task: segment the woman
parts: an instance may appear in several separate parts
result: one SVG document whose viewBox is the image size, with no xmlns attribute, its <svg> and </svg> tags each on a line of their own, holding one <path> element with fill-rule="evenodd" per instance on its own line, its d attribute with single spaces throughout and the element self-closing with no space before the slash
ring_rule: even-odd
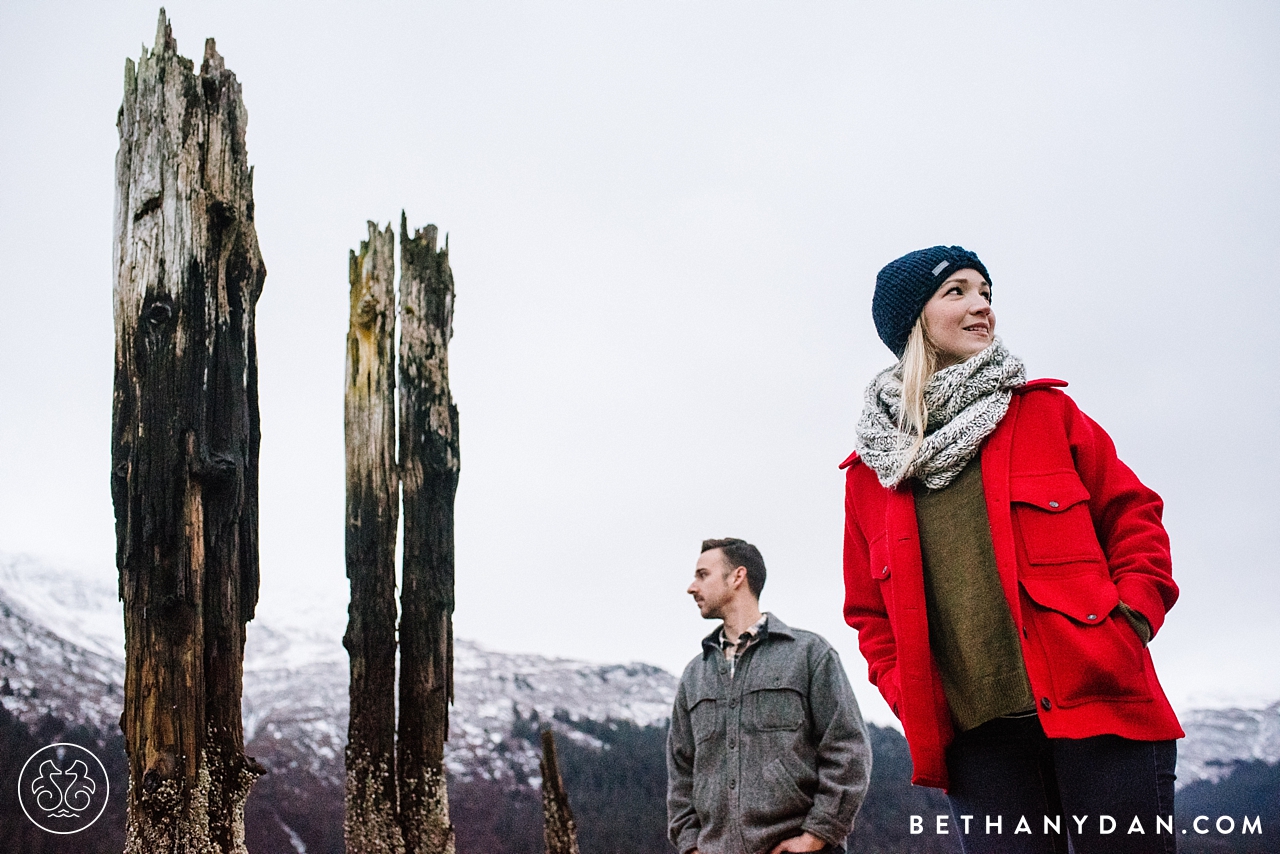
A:
<svg viewBox="0 0 1280 854">
<path fill-rule="evenodd" d="M 1061 380 L 1026 381 L 1023 364 L 996 339 L 990 277 L 979 257 L 958 246 L 937 246 L 900 257 L 878 273 L 872 309 L 878 333 L 900 361 L 877 375 L 868 387 L 853 454 L 846 462 L 845 612 L 875 684 L 902 723 L 912 754 L 914 783 L 946 789 L 952 810 L 949 832 L 961 834 L 966 852 L 1066 852 L 1068 831 L 1076 852 L 1174 852 L 1172 821 L 1175 742 L 1183 733 L 1158 683 L 1146 646 L 1177 597 L 1160 499 L 1117 458 L 1111 439 L 1061 391 Z"/>
</svg>

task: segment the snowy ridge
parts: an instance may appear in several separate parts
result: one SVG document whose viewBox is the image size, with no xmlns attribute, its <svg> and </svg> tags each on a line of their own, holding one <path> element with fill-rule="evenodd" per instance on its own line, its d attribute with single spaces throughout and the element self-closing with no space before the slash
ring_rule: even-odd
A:
<svg viewBox="0 0 1280 854">
<path fill-rule="evenodd" d="M 449 771 L 460 780 L 478 778 L 535 785 L 539 784 L 537 745 L 513 735 L 516 727 L 536 713 L 539 720 L 578 742 L 600 744 L 571 725 L 574 720 L 625 721 L 641 726 L 666 723 L 677 686 L 674 676 L 650 664 L 600 665 L 570 660 L 494 652 L 472 642 L 458 639 L 455 643 L 455 695 L 445 759 Z M 319 650 L 321 661 L 303 666 L 269 667 L 269 661 L 297 661 L 290 632 L 250 623 L 248 648 L 261 651 L 246 655 L 244 713 L 247 752 L 284 753 L 315 776 L 341 786 L 341 759 L 345 744 L 348 703 L 348 674 L 345 652 L 335 637 L 332 650 L 312 637 L 299 641 Z"/>
<path fill-rule="evenodd" d="M 117 590 L 117 576 L 113 568 L 104 573 L 50 566 L 28 556 L 0 554 L 0 597 L 13 609 L 37 619 L 43 628 L 85 650 L 110 658 L 121 658 L 124 641 L 123 618 Z"/>
<path fill-rule="evenodd" d="M 1280 761 L 1280 701 L 1261 709 L 1196 709 L 1182 716 L 1181 722 L 1187 737 L 1178 743 L 1178 784 L 1204 779 L 1215 782 L 1228 774 L 1234 761 L 1260 760 L 1272 763 Z"/>
<path fill-rule="evenodd" d="M 531 785 L 540 785 L 537 747 L 527 739 L 512 738 L 516 724 L 536 713 L 541 723 L 572 739 L 598 747 L 600 742 L 572 727 L 571 721 L 626 721 L 640 726 L 666 724 L 675 695 L 677 679 L 662 669 L 646 664 L 598 665 L 569 660 L 491 652 L 472 642 L 455 642 L 455 700 L 445 761 L 449 771 L 462 780 L 477 776 L 488 779 L 526 781 Z"/>
<path fill-rule="evenodd" d="M 87 724 L 102 730 L 118 727 L 123 700 L 123 625 L 114 587 L 93 584 L 75 576 L 60 574 L 28 558 L 0 555 L 0 703 L 12 714 L 29 723 L 48 713 L 67 721 Z M 113 625 L 119 642 L 112 637 Z"/>
<path fill-rule="evenodd" d="M 539 785 L 537 746 L 512 732 L 533 715 L 568 738 L 599 746 L 599 742 L 572 726 L 572 721 L 625 721 L 641 726 L 666 722 L 677 684 L 673 675 L 647 664 L 604 665 L 525 654 L 503 654 L 462 639 L 455 641 L 455 696 L 445 762 L 453 776 Z M 113 575 L 50 567 L 32 558 L 0 554 L 0 702 L 19 719 L 31 723 L 46 713 L 106 730 L 117 727 L 123 700 L 123 618 Z M 246 750 L 273 770 L 303 771 L 327 785 L 342 787 L 348 708 L 348 660 L 341 643 L 342 626 L 326 625 L 301 613 L 278 616 L 275 622 L 251 621 L 247 631 L 243 704 Z"/>
<path fill-rule="evenodd" d="M 17 717 L 30 723 L 47 713 L 67 721 L 87 724 L 105 731 L 117 726 L 122 707 L 124 671 L 123 660 L 104 656 L 69 642 L 45 628 L 23 611 L 0 599 L 0 704 Z"/>
</svg>

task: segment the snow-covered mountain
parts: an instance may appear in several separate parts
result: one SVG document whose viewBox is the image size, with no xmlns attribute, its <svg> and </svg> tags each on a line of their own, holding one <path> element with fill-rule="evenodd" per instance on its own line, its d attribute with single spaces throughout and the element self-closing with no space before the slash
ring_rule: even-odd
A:
<svg viewBox="0 0 1280 854">
<path fill-rule="evenodd" d="M 455 697 L 445 761 L 454 779 L 539 785 L 536 740 L 521 736 L 533 715 L 564 737 L 599 747 L 598 742 L 574 722 L 618 720 L 642 726 L 665 722 L 674 696 L 677 678 L 659 668 L 644 664 L 606 665 L 493 651 L 460 639 L 455 644 Z M 121 712 L 123 679 L 121 610 L 111 575 L 90 577 L 24 557 L 0 555 L 0 702 L 21 720 L 32 722 L 46 712 L 71 722 L 85 723 L 104 730 L 115 726 Z M 340 643 L 343 626 L 314 625 L 301 618 L 270 623 L 259 618 L 249 624 L 245 665 L 244 712 L 246 751 L 275 770 L 303 771 L 322 784 L 340 789 L 348 710 L 346 654 Z M 1181 712 L 1187 738 L 1179 743 L 1178 785 L 1225 776 L 1234 760 L 1280 761 L 1280 704 L 1260 708 L 1201 709 Z"/>
<path fill-rule="evenodd" d="M 84 723 L 104 731 L 117 726 L 122 708 L 124 678 L 122 613 L 114 588 L 105 584 L 91 584 L 76 576 L 55 570 L 29 558 L 0 555 L 0 703 L 28 724 L 47 712 L 67 722 Z"/>
<path fill-rule="evenodd" d="M 459 780 L 482 779 L 538 786 L 538 753 L 530 739 L 513 737 L 513 730 L 533 717 L 579 743 L 599 743 L 571 722 L 619 720 L 642 726 L 665 722 L 675 694 L 676 678 L 662 669 L 646 664 L 607 665 L 491 651 L 463 639 L 455 642 L 455 697 L 445 759 L 451 774 Z M 32 722 L 44 713 L 104 730 L 117 725 L 123 701 L 123 620 L 115 586 L 104 578 L 52 567 L 29 557 L 0 555 L 0 703 L 21 720 Z M 305 619 L 286 620 L 274 625 L 258 619 L 249 624 L 246 648 L 243 706 L 246 752 L 264 759 L 269 768 L 302 770 L 323 782 L 341 788 L 348 708 L 348 663 L 341 641 L 342 626 L 308 625 Z"/>
<path fill-rule="evenodd" d="M 590 744 L 592 737 L 554 717 L 596 721 L 623 720 L 642 726 L 666 721 L 674 698 L 676 678 L 661 669 L 646 664 L 608 665 L 490 651 L 473 642 L 455 641 L 455 700 L 450 716 L 450 735 L 444 762 L 455 778 L 538 783 L 538 754 L 530 740 L 512 738 L 514 726 L 534 715 L 566 737 Z M 251 622 L 246 648 L 244 718 L 247 753 L 261 743 L 293 745 L 312 773 L 340 784 L 348 709 L 348 676 L 346 654 L 337 638 L 321 660 L 282 667 L 271 666 L 281 659 L 289 660 L 296 643 L 314 644 L 314 639 L 298 639 L 294 633 Z"/>
<path fill-rule="evenodd" d="M 1260 709 L 1225 708 L 1221 709 L 1197 709 L 1180 715 L 1186 738 L 1178 743 L 1178 775 L 1180 784 L 1202 779 L 1216 782 L 1230 772 L 1233 761 L 1263 760 L 1272 764 L 1280 760 L 1280 701 Z"/>
</svg>

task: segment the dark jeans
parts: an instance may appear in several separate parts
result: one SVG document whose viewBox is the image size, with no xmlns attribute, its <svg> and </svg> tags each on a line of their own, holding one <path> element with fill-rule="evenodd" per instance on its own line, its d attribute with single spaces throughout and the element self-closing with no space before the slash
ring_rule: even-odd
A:
<svg viewBox="0 0 1280 854">
<path fill-rule="evenodd" d="M 1109 735 L 1078 739 L 1047 738 L 1036 716 L 997 719 L 957 736 L 947 751 L 953 831 L 960 834 L 965 854 L 1068 854 L 1068 834 L 1073 854 L 1173 854 L 1177 845 L 1172 828 L 1176 751 L 1175 741 L 1137 741 Z M 1058 832 L 1051 825 L 1060 816 Z M 1158 828 L 1157 817 L 1167 823 Z M 970 816 L 966 833 L 964 816 Z"/>
</svg>

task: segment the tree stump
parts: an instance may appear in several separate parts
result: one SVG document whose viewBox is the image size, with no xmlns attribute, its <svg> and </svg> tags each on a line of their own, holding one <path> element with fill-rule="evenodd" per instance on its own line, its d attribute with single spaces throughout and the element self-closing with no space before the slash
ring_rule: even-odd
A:
<svg viewBox="0 0 1280 854">
<path fill-rule="evenodd" d="M 575 825 L 567 794 L 558 767 L 553 733 L 547 728 L 541 734 L 543 756 L 540 762 L 542 778 L 542 796 L 544 815 L 544 838 L 546 854 L 579 854 Z"/>
<path fill-rule="evenodd" d="M 124 602 L 126 675 L 123 728 L 130 769 L 125 852 L 244 852 L 243 805 L 260 767 L 243 754 L 241 695 L 245 624 L 253 617 L 258 591 L 258 460 L 260 439 L 254 311 L 266 275 L 255 232 L 252 180 L 245 144 L 247 117 L 239 84 L 209 38 L 199 73 L 181 56 L 162 8 L 153 50 L 126 64 L 123 103 L 119 113 L 113 262 L 115 342 L 111 485 L 116 524 L 120 598 Z"/>
<path fill-rule="evenodd" d="M 343 641 L 350 659 L 350 711 L 346 766 L 344 833 L 349 854 L 404 854 L 404 842 L 398 825 L 395 766 L 396 576 L 396 543 L 399 509 L 399 482 L 396 464 L 394 235 L 389 225 L 381 234 L 374 222 L 368 222 L 369 240 L 361 242 L 359 253 L 349 253 L 350 321 L 347 343 L 345 401 L 346 493 L 346 564 L 351 592 L 348 627 Z"/>
<path fill-rule="evenodd" d="M 437 249 L 437 227 L 431 224 L 409 236 L 403 211 L 401 224 L 400 391 L 400 467 L 403 484 L 404 538 L 400 634 L 400 713 L 397 748 L 401 824 L 407 851 L 417 854 L 453 854 L 455 833 L 449 819 L 443 751 L 448 734 L 448 709 L 453 695 L 454 502 L 459 476 L 458 411 L 451 397 L 448 374 L 448 343 L 452 335 L 454 285 L 446 249 Z"/>
</svg>

